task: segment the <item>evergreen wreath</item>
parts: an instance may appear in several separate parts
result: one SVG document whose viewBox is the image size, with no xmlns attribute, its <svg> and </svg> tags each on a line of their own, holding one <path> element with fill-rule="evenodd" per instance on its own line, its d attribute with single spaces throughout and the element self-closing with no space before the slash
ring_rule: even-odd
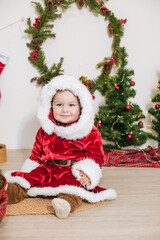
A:
<svg viewBox="0 0 160 240">
<path fill-rule="evenodd" d="M 94 80 L 89 80 L 84 77 L 80 78 L 86 83 L 92 93 L 96 88 L 100 88 L 102 78 L 105 76 L 104 82 L 107 78 L 110 73 L 114 64 L 118 65 L 122 56 L 122 48 L 120 48 L 120 41 L 123 34 L 124 27 L 123 26 L 127 20 L 117 19 L 114 15 L 109 9 L 104 6 L 104 1 L 90 0 L 44 0 L 44 8 L 40 2 L 31 2 L 35 4 L 38 16 L 32 25 L 30 17 L 27 19 L 28 27 L 24 32 L 29 34 L 31 38 L 31 42 L 26 44 L 31 51 L 28 58 L 31 63 L 36 67 L 41 76 L 32 78 L 30 82 L 36 81 L 38 85 L 44 86 L 46 84 L 53 78 L 59 75 L 62 75 L 64 70 L 62 68 L 63 60 L 65 59 L 61 58 L 57 65 L 55 62 L 49 69 L 47 66 L 45 60 L 45 55 L 42 49 L 42 45 L 44 41 L 48 38 L 55 38 L 57 34 L 50 32 L 54 25 L 49 23 L 51 21 L 55 21 L 56 19 L 61 17 L 61 14 L 58 14 L 58 8 L 67 9 L 71 4 L 76 3 L 79 9 L 82 9 L 84 5 L 94 12 L 94 13 L 102 15 L 104 19 L 109 21 L 108 30 L 109 36 L 113 37 L 112 50 L 112 56 L 104 58 L 102 62 L 97 64 L 97 68 L 102 68 L 102 74 L 97 77 L 97 82 L 95 79 L 95 85 L 91 84 L 92 88 L 88 84 Z"/>
<path fill-rule="evenodd" d="M 136 91 L 132 88 L 135 84 L 132 78 L 134 71 L 126 67 L 128 63 L 127 60 L 127 55 L 125 47 L 120 47 L 120 42 L 124 32 L 124 25 L 127 21 L 127 19 L 117 19 L 111 11 L 104 4 L 105 1 L 97 0 L 44 0 L 44 6 L 38 2 L 32 2 L 35 4 L 38 16 L 32 25 L 30 18 L 27 19 L 28 27 L 24 32 L 27 33 L 31 36 L 31 42 L 27 44 L 31 51 L 28 59 L 38 70 L 41 76 L 32 78 L 31 82 L 36 81 L 37 85 L 43 86 L 49 82 L 53 78 L 59 75 L 62 75 L 64 71 L 62 68 L 63 58 L 56 64 L 55 62 L 50 68 L 46 65 L 45 56 L 42 47 L 43 42 L 48 38 L 55 38 L 56 34 L 51 31 L 54 25 L 49 23 L 61 17 L 61 14 L 58 14 L 59 7 L 66 10 L 71 4 L 76 3 L 79 9 L 81 9 L 85 6 L 94 13 L 102 16 L 107 23 L 107 28 L 109 36 L 113 38 L 112 47 L 112 55 L 104 58 L 101 62 L 96 65 L 96 67 L 101 69 L 100 75 L 95 79 L 89 79 L 85 76 L 81 76 L 80 79 L 88 88 L 91 94 L 97 89 L 105 98 L 105 105 L 99 107 L 99 112 L 95 120 L 95 125 L 98 127 L 101 134 L 106 143 L 103 145 L 104 149 L 120 149 L 127 146 L 138 146 L 143 144 L 146 142 L 148 135 L 142 130 L 143 126 L 142 118 L 146 118 L 138 105 L 130 102 L 130 98 L 135 97 Z"/>
</svg>

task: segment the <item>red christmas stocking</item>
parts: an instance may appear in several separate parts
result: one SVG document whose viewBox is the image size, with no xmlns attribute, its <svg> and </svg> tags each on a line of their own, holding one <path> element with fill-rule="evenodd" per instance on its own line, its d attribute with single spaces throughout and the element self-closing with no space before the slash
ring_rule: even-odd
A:
<svg viewBox="0 0 160 240">
<path fill-rule="evenodd" d="M 8 54 L 5 53 L 0 51 L 0 74 L 1 74 L 4 68 L 7 63 L 9 58 Z M 1 98 L 1 90 L 0 92 L 0 100 Z"/>
</svg>

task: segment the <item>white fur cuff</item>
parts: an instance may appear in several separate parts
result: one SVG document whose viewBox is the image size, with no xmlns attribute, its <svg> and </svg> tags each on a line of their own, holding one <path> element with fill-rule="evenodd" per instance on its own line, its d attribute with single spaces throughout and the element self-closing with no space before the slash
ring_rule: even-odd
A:
<svg viewBox="0 0 160 240">
<path fill-rule="evenodd" d="M 92 189 L 98 185 L 99 181 L 102 176 L 102 171 L 99 165 L 96 163 L 91 159 L 84 159 L 74 164 L 73 165 L 72 169 L 72 173 L 76 178 L 79 181 L 81 177 L 79 174 L 79 171 L 82 171 L 90 178 L 91 184 L 88 186 L 87 187 L 88 190 Z"/>
<path fill-rule="evenodd" d="M 30 183 L 25 179 L 19 176 L 12 176 L 11 173 L 16 171 L 6 171 L 4 174 L 4 175 L 7 180 L 7 182 L 13 183 L 17 183 L 22 187 L 26 189 L 29 189 L 30 187 Z"/>
<path fill-rule="evenodd" d="M 20 170 L 22 172 L 27 172 L 27 173 L 32 171 L 33 169 L 37 168 L 40 164 L 32 160 L 30 160 L 29 158 L 25 160 Z"/>
</svg>

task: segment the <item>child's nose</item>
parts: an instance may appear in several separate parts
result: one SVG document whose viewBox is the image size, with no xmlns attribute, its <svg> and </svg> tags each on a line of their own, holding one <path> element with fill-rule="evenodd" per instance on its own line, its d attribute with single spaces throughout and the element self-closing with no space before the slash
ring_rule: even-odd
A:
<svg viewBox="0 0 160 240">
<path fill-rule="evenodd" d="M 67 112 L 68 110 L 68 108 L 65 104 L 62 109 L 63 112 Z"/>
</svg>

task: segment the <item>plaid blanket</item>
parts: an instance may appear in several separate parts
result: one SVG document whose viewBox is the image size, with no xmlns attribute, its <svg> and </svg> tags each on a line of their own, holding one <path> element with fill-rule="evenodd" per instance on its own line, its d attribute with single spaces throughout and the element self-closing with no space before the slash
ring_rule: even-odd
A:
<svg viewBox="0 0 160 240">
<path fill-rule="evenodd" d="M 6 213 L 7 199 L 8 201 L 7 197 L 7 193 L 8 192 L 4 191 L 3 190 L 2 197 L 0 200 L 0 222 L 5 215 Z"/>
<path fill-rule="evenodd" d="M 125 167 L 160 167 L 160 147 L 153 149 L 152 147 L 148 146 L 147 148 L 143 149 L 139 149 L 121 150 L 105 151 L 105 162 L 103 166 L 112 167 L 110 166 Z"/>
</svg>

